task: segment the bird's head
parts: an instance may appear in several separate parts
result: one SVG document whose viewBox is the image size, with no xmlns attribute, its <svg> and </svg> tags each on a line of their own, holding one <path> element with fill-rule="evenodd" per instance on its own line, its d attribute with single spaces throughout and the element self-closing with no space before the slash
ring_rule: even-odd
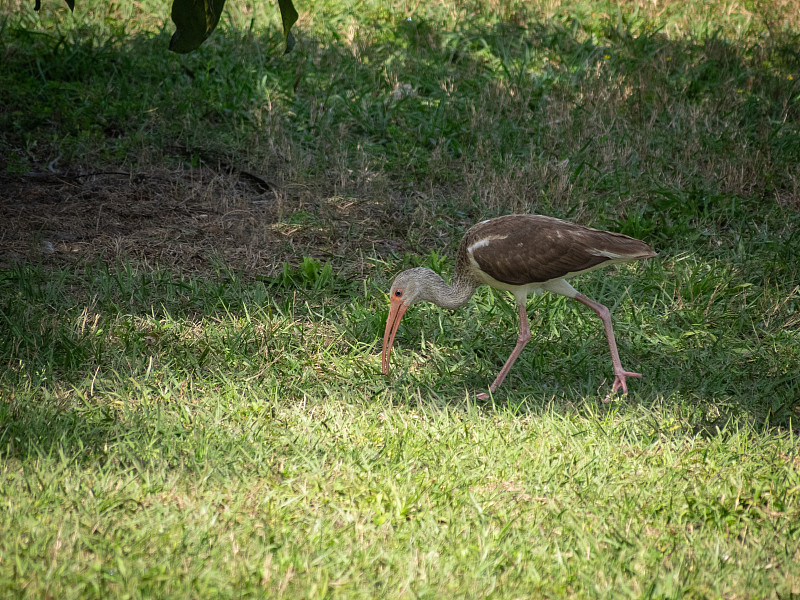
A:
<svg viewBox="0 0 800 600">
<path fill-rule="evenodd" d="M 383 342 L 382 361 L 382 371 L 384 375 L 388 373 L 390 355 L 395 336 L 402 318 L 408 307 L 417 302 L 428 300 L 428 291 L 437 280 L 441 282 L 441 278 L 428 268 L 414 268 L 401 272 L 395 279 L 390 290 L 390 308 L 387 320 Z"/>
</svg>

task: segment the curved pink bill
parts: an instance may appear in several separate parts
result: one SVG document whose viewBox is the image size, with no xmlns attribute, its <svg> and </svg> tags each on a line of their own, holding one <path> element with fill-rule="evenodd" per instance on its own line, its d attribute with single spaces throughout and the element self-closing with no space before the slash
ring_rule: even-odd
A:
<svg viewBox="0 0 800 600">
<path fill-rule="evenodd" d="M 395 336 L 402 318 L 408 307 L 400 300 L 393 299 L 391 303 L 390 309 L 387 320 L 383 342 L 382 359 L 382 372 L 384 375 L 388 374 L 389 366 L 389 359 Z"/>
</svg>

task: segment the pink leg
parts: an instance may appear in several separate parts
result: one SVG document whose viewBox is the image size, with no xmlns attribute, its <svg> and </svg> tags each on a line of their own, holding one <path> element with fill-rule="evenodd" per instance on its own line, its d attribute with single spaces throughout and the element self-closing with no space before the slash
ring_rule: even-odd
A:
<svg viewBox="0 0 800 600">
<path fill-rule="evenodd" d="M 496 378 L 489 388 L 490 393 L 494 393 L 504 380 L 518 357 L 531 337 L 528 317 L 526 309 L 526 305 L 518 305 L 518 309 L 520 318 L 520 332 L 518 338 L 517 344 Z M 477 395 L 477 399 L 484 400 L 489 399 L 489 394 L 485 393 L 481 393 Z"/>
<path fill-rule="evenodd" d="M 617 348 L 614 335 L 610 316 L 610 312 L 607 307 L 590 299 L 582 294 L 578 293 L 575 297 L 575 299 L 594 310 L 603 322 L 611 353 L 615 377 L 612 394 L 617 392 L 621 387 L 623 394 L 627 394 L 626 377 L 642 377 L 641 373 L 627 372 L 622 367 Z M 610 395 L 605 398 L 604 402 L 610 401 Z"/>
</svg>

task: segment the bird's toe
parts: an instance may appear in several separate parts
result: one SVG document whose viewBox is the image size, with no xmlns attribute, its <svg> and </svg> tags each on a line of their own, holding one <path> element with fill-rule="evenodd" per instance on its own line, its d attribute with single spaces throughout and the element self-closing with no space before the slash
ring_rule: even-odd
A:
<svg viewBox="0 0 800 600">
<path fill-rule="evenodd" d="M 628 393 L 626 381 L 626 377 L 634 377 L 641 378 L 642 374 L 641 373 L 622 371 L 616 374 L 614 383 L 612 389 L 612 395 L 621 389 L 624 396 Z"/>
</svg>

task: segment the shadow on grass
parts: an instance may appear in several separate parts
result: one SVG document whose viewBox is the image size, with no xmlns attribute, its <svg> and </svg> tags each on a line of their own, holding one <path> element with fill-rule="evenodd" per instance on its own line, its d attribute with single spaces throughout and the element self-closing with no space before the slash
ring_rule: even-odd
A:
<svg viewBox="0 0 800 600">
<path fill-rule="evenodd" d="M 441 31 L 425 21 L 404 22 L 388 34 L 316 45 L 310 38 L 286 58 L 279 55 L 280 36 L 220 31 L 196 54 L 182 58 L 165 52 L 166 36 L 128 35 L 98 43 L 87 30 L 57 37 L 30 31 L 7 20 L 0 46 L 0 147 L 4 152 L 0 208 L 14 228 L 1 236 L 9 274 L 2 288 L 4 327 L 1 357 L 10 370 L 4 388 L 13 394 L 18 361 L 29 384 L 56 392 L 45 376 L 56 374 L 61 385 L 77 385 L 108 364 L 109 348 L 134 377 L 148 369 L 146 356 L 158 355 L 178 379 L 189 376 L 211 359 L 224 360 L 231 372 L 252 376 L 265 367 L 257 323 L 210 341 L 201 334 L 184 339 L 156 322 L 200 322 L 204 318 L 247 319 L 247 306 L 281 306 L 295 295 L 288 289 L 276 293 L 254 282 L 252 272 L 272 272 L 284 260 L 298 262 L 301 255 L 351 254 L 340 262 L 351 271 L 343 290 L 323 289 L 290 309 L 306 323 L 320 320 L 318 307 L 361 292 L 358 279 L 387 282 L 393 274 L 364 271 L 364 250 L 387 257 L 397 250 L 456 248 L 459 232 L 480 218 L 524 209 L 571 217 L 646 239 L 665 256 L 699 256 L 697 273 L 665 271 L 645 283 L 661 300 L 665 323 L 645 335 L 652 352 L 635 366 L 649 374 L 637 393 L 700 402 L 727 402 L 769 424 L 787 424 L 797 395 L 796 356 L 775 357 L 759 337 L 791 335 L 790 325 L 765 325 L 735 351 L 719 331 L 701 334 L 718 290 L 770 281 L 787 294 L 797 276 L 797 165 L 800 161 L 800 108 L 794 31 L 761 43 L 737 43 L 713 33 L 702 39 L 669 39 L 660 32 L 549 21 L 524 27 L 467 22 L 459 31 Z M 38 440 L 54 422 L 51 440 L 75 430 L 88 447 L 117 434 L 120 423 L 100 417 L 85 421 L 77 409 L 52 407 L 7 414 L 15 436 Z M 587 394 L 598 390 L 609 363 L 599 327 L 592 323 L 594 357 L 574 362 L 561 340 L 517 363 L 511 381 L 566 380 L 557 370 L 594 372 Z M 90 165 L 122 165 L 135 174 L 138 161 L 193 173 L 211 164 L 217 172 L 197 182 L 143 179 L 96 194 L 78 171 Z M 339 330 L 352 340 L 378 339 L 383 332 L 381 314 L 357 302 L 339 310 Z M 495 373 L 513 344 L 513 320 L 505 319 L 494 338 L 466 332 L 465 348 L 493 347 L 486 372 Z M 313 369 L 300 358 L 306 338 L 294 332 L 275 368 L 279 378 L 303 376 L 313 386 Z M 97 258 L 134 256 L 144 269 L 71 266 L 61 258 L 76 249 L 91 266 Z M 266 181 L 267 191 L 235 179 L 217 195 L 225 164 Z M 46 240 L 57 250 L 39 273 L 29 273 L 32 256 Z M 751 313 L 783 310 L 779 292 L 769 305 L 741 304 Z M 715 328 L 735 323 L 734 337 L 746 329 L 722 310 Z M 159 264 L 202 276 L 185 278 L 145 266 Z M 285 227 L 273 238 L 257 233 L 277 224 Z M 444 335 L 434 341 L 452 348 L 457 338 Z M 478 375 L 466 377 L 465 390 L 483 382 Z M 702 343 L 678 342 L 687 331 Z M 79 215 L 64 232 L 66 212 Z M 249 279 L 230 278 L 229 266 Z M 115 330 L 98 332 L 103 321 Z"/>
<path fill-rule="evenodd" d="M 105 287 L 115 272 L 101 265 L 91 287 L 81 289 L 93 277 L 67 277 L 64 272 L 19 268 L 15 291 L 4 279 L 0 352 L 9 368 L 0 380 L 0 446 L 8 457 L 58 452 L 94 460 L 124 448 L 125 460 L 173 465 L 203 462 L 196 453 L 224 456 L 231 444 L 246 444 L 238 423 L 247 423 L 251 411 L 269 419 L 262 406 L 326 402 L 331 393 L 358 403 L 447 404 L 463 406 L 466 392 L 483 391 L 513 345 L 516 321 L 480 305 L 454 312 L 418 308 L 410 312 L 396 345 L 392 378 L 381 377 L 376 356 L 386 314 L 378 289 L 363 299 L 357 286 L 332 279 L 315 289 L 300 281 L 249 282 L 173 277 L 168 273 L 121 271 L 112 287 Z M 790 424 L 800 382 L 793 371 L 771 374 L 787 367 L 763 345 L 744 355 L 734 337 L 682 349 L 674 346 L 685 332 L 677 322 L 650 331 L 657 314 L 627 324 L 623 315 L 615 319 L 624 365 L 644 372 L 645 379 L 631 381 L 631 396 L 606 407 L 599 403 L 610 384 L 610 363 L 601 326 L 591 314 L 576 320 L 562 313 L 549 322 L 556 299 L 531 305 L 534 339 L 493 401 L 477 404 L 485 410 L 511 410 L 526 414 L 554 410 L 566 413 L 642 409 L 665 404 L 696 432 L 712 434 L 737 418 L 780 429 Z M 411 374 L 402 367 L 416 354 L 421 335 L 431 352 Z M 584 290 L 602 297 L 600 280 L 586 279 Z M 465 325 L 484 316 L 488 322 L 478 328 Z M 444 321 L 444 331 L 438 332 L 436 320 Z M 552 339 L 554 327 L 561 339 Z"/>
</svg>

